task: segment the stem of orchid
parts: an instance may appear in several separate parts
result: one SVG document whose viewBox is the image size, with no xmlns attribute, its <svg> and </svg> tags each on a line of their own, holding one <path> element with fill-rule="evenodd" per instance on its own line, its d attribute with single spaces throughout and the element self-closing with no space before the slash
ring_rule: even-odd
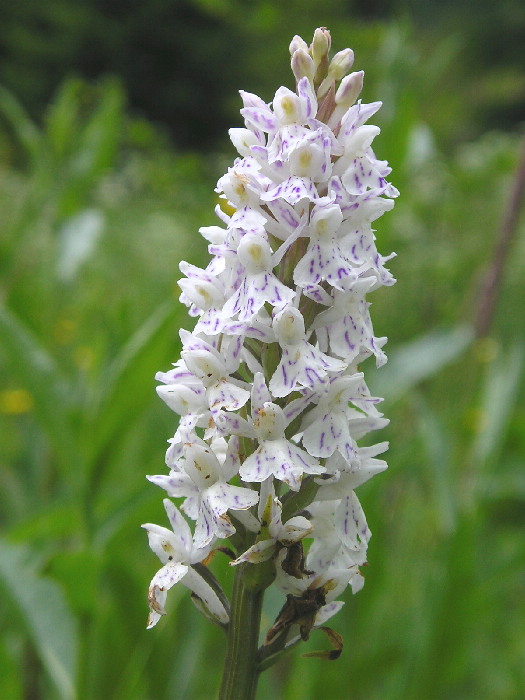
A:
<svg viewBox="0 0 525 700">
<path fill-rule="evenodd" d="M 251 564 L 241 564 L 236 569 L 232 593 L 228 641 L 224 670 L 219 696 L 219 700 L 255 700 L 259 672 L 258 665 L 258 648 L 259 634 L 264 588 L 247 586 L 246 573 Z"/>
</svg>

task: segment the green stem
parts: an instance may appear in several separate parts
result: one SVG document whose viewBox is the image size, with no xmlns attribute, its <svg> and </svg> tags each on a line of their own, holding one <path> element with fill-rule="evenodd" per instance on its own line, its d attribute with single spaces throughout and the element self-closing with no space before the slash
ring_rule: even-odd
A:
<svg viewBox="0 0 525 700">
<path fill-rule="evenodd" d="M 236 569 L 233 587 L 228 635 L 228 643 L 222 682 L 219 694 L 219 700 L 255 700 L 258 677 L 258 645 L 261 613 L 264 594 L 264 587 L 248 585 L 247 574 L 249 570 L 250 564 L 241 564 Z"/>
</svg>

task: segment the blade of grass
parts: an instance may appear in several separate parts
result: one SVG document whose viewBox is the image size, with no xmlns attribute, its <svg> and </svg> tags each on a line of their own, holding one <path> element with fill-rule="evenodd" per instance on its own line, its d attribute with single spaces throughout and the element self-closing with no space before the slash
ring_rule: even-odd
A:
<svg viewBox="0 0 525 700">
<path fill-rule="evenodd" d="M 173 332 L 178 311 L 170 300 L 169 301 L 160 305 L 139 328 L 127 342 L 101 379 L 97 394 L 91 404 L 86 429 L 89 434 L 89 440 L 86 446 L 87 460 L 91 470 L 90 477 L 90 498 L 94 495 L 98 483 L 107 468 L 107 459 L 104 455 L 113 453 L 127 433 L 136 426 L 138 417 L 149 407 L 149 396 L 154 401 L 155 392 L 154 374 L 164 362 L 174 341 Z"/>
<path fill-rule="evenodd" d="M 61 590 L 53 581 L 39 577 L 29 564 L 31 553 L 28 547 L 17 547 L 0 540 L 0 575 L 7 597 L 18 610 L 34 646 L 43 665 L 56 686 L 60 697 L 64 700 L 72 700 L 76 697 L 75 684 L 77 665 L 77 633 L 74 619 Z"/>
<path fill-rule="evenodd" d="M 72 407 L 71 398 L 72 393 L 53 358 L 37 338 L 16 315 L 4 306 L 0 305 L 0 335 L 2 347 L 6 354 L 13 376 L 30 394 L 34 402 L 35 414 L 56 449 L 58 459 L 67 470 L 78 460 L 73 443 L 73 437 L 69 420 Z"/>
<path fill-rule="evenodd" d="M 390 353 L 388 364 L 377 373 L 371 375 L 369 385 L 373 394 L 376 384 L 378 388 L 377 394 L 388 397 L 389 402 L 398 399 L 419 383 L 433 376 L 448 364 L 458 358 L 469 345 L 473 338 L 473 330 L 468 326 L 460 326 L 442 331 L 433 331 L 403 345 L 396 348 Z"/>
<path fill-rule="evenodd" d="M 488 370 L 483 389 L 481 408 L 482 429 L 478 434 L 474 442 L 472 452 L 477 474 L 486 468 L 490 461 L 496 460 L 509 426 L 518 397 L 525 363 L 525 345 L 521 341 L 515 343 L 509 350 L 505 357 L 498 357 Z"/>
<path fill-rule="evenodd" d="M 41 135 L 37 127 L 30 118 L 23 107 L 11 92 L 0 86 L 0 111 L 11 127 L 19 142 L 26 151 L 29 157 L 32 161 L 38 157 L 41 141 Z"/>
<path fill-rule="evenodd" d="M 419 394 L 415 400 L 419 425 L 419 430 L 427 459 L 423 461 L 427 468 L 431 478 L 435 500 L 435 508 L 442 532 L 447 533 L 452 533 L 455 527 L 457 504 L 455 496 L 456 490 L 453 480 L 452 461 L 450 438 L 444 430 L 436 413 Z"/>
</svg>

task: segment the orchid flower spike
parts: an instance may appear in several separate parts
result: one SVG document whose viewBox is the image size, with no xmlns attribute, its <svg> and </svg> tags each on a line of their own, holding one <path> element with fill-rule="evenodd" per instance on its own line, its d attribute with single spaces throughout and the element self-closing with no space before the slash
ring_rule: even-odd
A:
<svg viewBox="0 0 525 700">
<path fill-rule="evenodd" d="M 374 334 L 369 296 L 396 281 L 386 265 L 394 254 L 381 255 L 376 246 L 376 221 L 393 206 L 399 191 L 389 182 L 390 168 L 371 148 L 381 130 L 368 122 L 382 104 L 361 102 L 364 72 L 354 69 L 354 51 L 343 48 L 330 59 L 331 39 L 328 29 L 319 27 L 310 43 L 295 35 L 289 45 L 295 88 L 280 86 L 269 104 L 253 93 L 241 91 L 240 123 L 228 132 L 238 155 L 217 184 L 219 222 L 199 229 L 208 244 L 209 262 L 202 268 L 182 261 L 181 300 L 188 307 L 194 330 L 180 330 L 181 355 L 170 370 L 157 373 L 159 396 L 178 417 L 166 455 L 167 473 L 147 477 L 169 496 L 163 501 L 172 530 L 149 523 L 143 526 L 162 565 L 149 586 L 150 628 L 164 615 L 167 593 L 177 582 L 190 589 L 204 614 L 226 627 L 230 605 L 211 568 L 213 557 L 227 554 L 236 577 L 230 626 L 238 623 L 239 598 L 273 585 L 288 597 L 265 639 L 273 654 L 323 624 L 344 605 L 338 599 L 348 587 L 355 594 L 365 584 L 360 569 L 366 564 L 371 531 L 355 491 L 362 483 L 386 469 L 386 462 L 376 457 L 387 449 L 387 443 L 360 445 L 359 440 L 389 423 L 378 408 L 382 398 L 371 395 L 366 383 L 367 359 L 372 356 L 378 368 L 386 363 L 385 338 Z M 230 631 L 229 644 L 240 644 L 244 628 Z M 253 668 L 268 653 L 263 649 L 252 653 Z M 249 673 L 246 661 L 230 673 Z M 242 625 L 256 624 L 256 615 Z"/>
</svg>

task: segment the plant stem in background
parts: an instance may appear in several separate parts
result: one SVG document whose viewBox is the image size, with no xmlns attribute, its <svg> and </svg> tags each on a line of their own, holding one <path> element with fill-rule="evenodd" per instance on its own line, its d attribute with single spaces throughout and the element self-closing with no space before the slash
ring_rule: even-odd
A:
<svg viewBox="0 0 525 700">
<path fill-rule="evenodd" d="M 512 190 L 503 218 L 498 239 L 490 267 L 487 271 L 481 285 L 480 296 L 475 323 L 475 333 L 478 338 L 485 337 L 490 331 L 502 282 L 505 263 L 508 257 L 517 228 L 525 194 L 525 136 L 522 141 L 522 148 Z"/>
</svg>

